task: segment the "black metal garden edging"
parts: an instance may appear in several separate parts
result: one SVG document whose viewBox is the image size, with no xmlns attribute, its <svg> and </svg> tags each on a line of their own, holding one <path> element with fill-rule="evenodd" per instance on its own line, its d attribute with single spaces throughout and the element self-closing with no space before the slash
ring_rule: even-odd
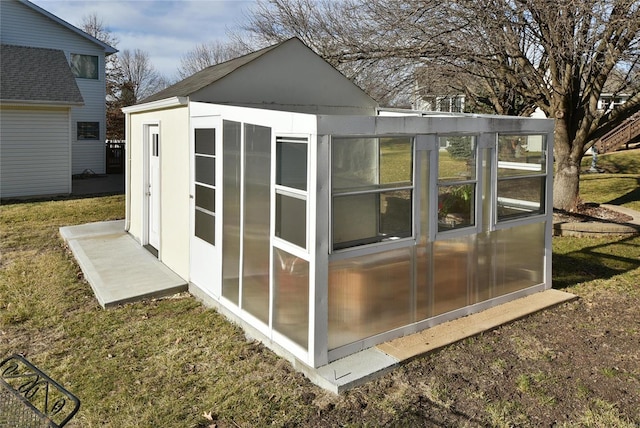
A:
<svg viewBox="0 0 640 428">
<path fill-rule="evenodd" d="M 80 406 L 80 400 L 22 356 L 15 354 L 0 362 L 0 427 L 51 427 L 55 428 L 64 426 L 77 412 Z"/>
</svg>

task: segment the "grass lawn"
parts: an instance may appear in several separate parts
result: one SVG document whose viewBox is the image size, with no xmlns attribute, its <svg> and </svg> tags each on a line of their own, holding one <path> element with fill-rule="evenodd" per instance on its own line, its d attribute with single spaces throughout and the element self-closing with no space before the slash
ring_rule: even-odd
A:
<svg viewBox="0 0 640 428">
<path fill-rule="evenodd" d="M 591 156 L 585 156 L 582 161 L 583 174 L 581 175 L 580 192 L 582 200 L 586 202 L 607 203 L 621 206 L 640 211 L 640 148 L 629 151 L 622 151 L 598 156 L 597 166 L 603 173 L 583 173 L 591 166 Z"/>
<path fill-rule="evenodd" d="M 187 294 L 102 311 L 57 232 L 60 226 L 120 218 L 124 216 L 124 196 L 12 204 L 0 206 L 0 358 L 13 353 L 21 353 L 81 398 L 81 409 L 68 427 L 178 427 L 329 426 L 557 426 L 630 427 L 640 425 L 640 328 L 637 312 L 640 302 L 640 238 L 554 238 L 554 287 L 577 294 L 581 299 L 535 315 L 420 358 L 379 379 L 337 397 L 314 386 L 287 363 L 262 346 L 246 339 L 242 331 L 212 310 L 203 307 Z M 599 166 L 610 165 L 611 173 L 584 175 L 581 186 L 584 201 L 616 203 L 640 210 L 638 187 L 640 176 L 640 152 L 626 152 L 600 157 Z"/>
</svg>

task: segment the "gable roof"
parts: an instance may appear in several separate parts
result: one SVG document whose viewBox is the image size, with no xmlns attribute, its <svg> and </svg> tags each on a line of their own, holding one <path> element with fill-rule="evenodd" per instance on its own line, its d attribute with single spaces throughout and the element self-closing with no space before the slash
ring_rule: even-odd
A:
<svg viewBox="0 0 640 428">
<path fill-rule="evenodd" d="M 85 103 L 66 59 L 64 52 L 60 50 L 8 45 L 0 45 L 0 55 L 2 59 L 0 63 L 0 101 L 33 104 L 62 105 L 79 106 Z"/>
<path fill-rule="evenodd" d="M 221 79 L 230 74 L 237 69 L 257 59 L 266 53 L 287 42 L 287 41 L 276 44 L 231 60 L 225 62 L 210 66 L 188 77 L 167 88 L 156 93 L 139 102 L 141 104 L 174 97 L 186 97 L 203 88 Z"/>
<path fill-rule="evenodd" d="M 118 50 L 108 44 L 101 41 L 92 36 L 80 29 L 67 22 L 53 14 L 27 0 L 18 0 L 19 2 L 37 12 L 47 17 L 57 23 L 63 26 L 71 31 L 96 44 L 100 46 L 104 49 L 107 56 L 118 52 Z"/>
</svg>

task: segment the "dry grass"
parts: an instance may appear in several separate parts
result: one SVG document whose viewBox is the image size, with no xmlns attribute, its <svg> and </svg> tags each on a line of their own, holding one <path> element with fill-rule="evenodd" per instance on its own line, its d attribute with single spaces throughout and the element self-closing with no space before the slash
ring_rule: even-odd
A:
<svg viewBox="0 0 640 428">
<path fill-rule="evenodd" d="M 596 393 L 591 378 L 564 379 L 537 367 L 515 375 L 515 380 L 505 381 L 522 358 L 541 367 L 559 358 L 546 338 L 529 337 L 540 317 L 532 317 L 498 333 L 475 338 L 415 361 L 378 380 L 338 397 L 322 391 L 261 345 L 246 340 L 242 331 L 212 310 L 203 307 L 188 295 L 127 305 L 107 311 L 100 309 L 76 264 L 58 236 L 59 226 L 121 218 L 124 211 L 123 196 L 26 203 L 0 206 L 0 357 L 20 352 L 81 398 L 81 410 L 68 427 L 148 427 L 320 426 L 398 426 L 427 425 L 508 426 L 531 423 L 542 408 L 549 412 L 556 411 L 557 391 L 566 391 L 574 399 L 563 412 L 572 420 L 564 426 L 629 426 L 640 421 L 640 417 L 620 408 L 613 397 Z M 599 333 L 598 319 L 572 318 L 572 312 L 597 299 L 620 295 L 619 302 L 638 298 L 640 278 L 640 239 L 587 239 L 563 238 L 554 240 L 554 283 L 585 298 L 583 302 L 554 311 L 574 328 L 595 336 Z M 638 382 L 639 373 L 606 372 L 613 363 L 592 368 L 603 382 Z M 621 331 L 634 336 L 640 334 L 637 325 L 624 325 Z M 462 377 L 469 387 L 459 389 L 451 382 Z M 512 392 L 497 399 L 495 393 L 503 388 Z M 478 367 L 470 365 L 477 357 L 487 361 Z M 639 400 L 637 390 L 629 390 L 630 397 Z M 512 346 L 511 353 L 504 352 L 503 346 Z M 447 364 L 452 371 L 437 370 Z"/>
</svg>

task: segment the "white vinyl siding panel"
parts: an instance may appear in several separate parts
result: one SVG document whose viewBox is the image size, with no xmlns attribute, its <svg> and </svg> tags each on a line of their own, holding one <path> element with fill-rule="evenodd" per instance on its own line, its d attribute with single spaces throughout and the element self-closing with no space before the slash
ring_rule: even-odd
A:
<svg viewBox="0 0 640 428">
<path fill-rule="evenodd" d="M 69 61 L 69 53 L 75 53 L 99 56 L 100 62 L 99 66 L 100 74 L 100 80 L 104 81 L 104 50 L 98 45 L 30 8 L 17 2 L 3 0 L 1 4 L 0 23 L 0 37 L 3 44 L 9 44 L 44 48 L 59 49 L 64 51 Z"/>
<path fill-rule="evenodd" d="M 0 197 L 5 198 L 24 196 L 67 194 L 71 192 L 69 116 L 68 109 L 45 110 L 23 109 L 1 109 L 0 114 Z"/>
<path fill-rule="evenodd" d="M 0 39 L 3 44 L 9 44 L 62 50 L 69 62 L 71 53 L 98 56 L 99 80 L 78 78 L 76 82 L 84 101 L 84 106 L 71 108 L 71 137 L 73 154 L 72 173 L 77 175 L 87 169 L 99 174 L 105 173 L 106 106 L 105 101 L 106 96 L 105 81 L 105 52 L 103 48 L 60 24 L 18 2 L 1 0 L 0 25 Z M 100 139 L 96 141 L 89 141 L 77 142 L 77 121 L 100 122 Z"/>
</svg>

